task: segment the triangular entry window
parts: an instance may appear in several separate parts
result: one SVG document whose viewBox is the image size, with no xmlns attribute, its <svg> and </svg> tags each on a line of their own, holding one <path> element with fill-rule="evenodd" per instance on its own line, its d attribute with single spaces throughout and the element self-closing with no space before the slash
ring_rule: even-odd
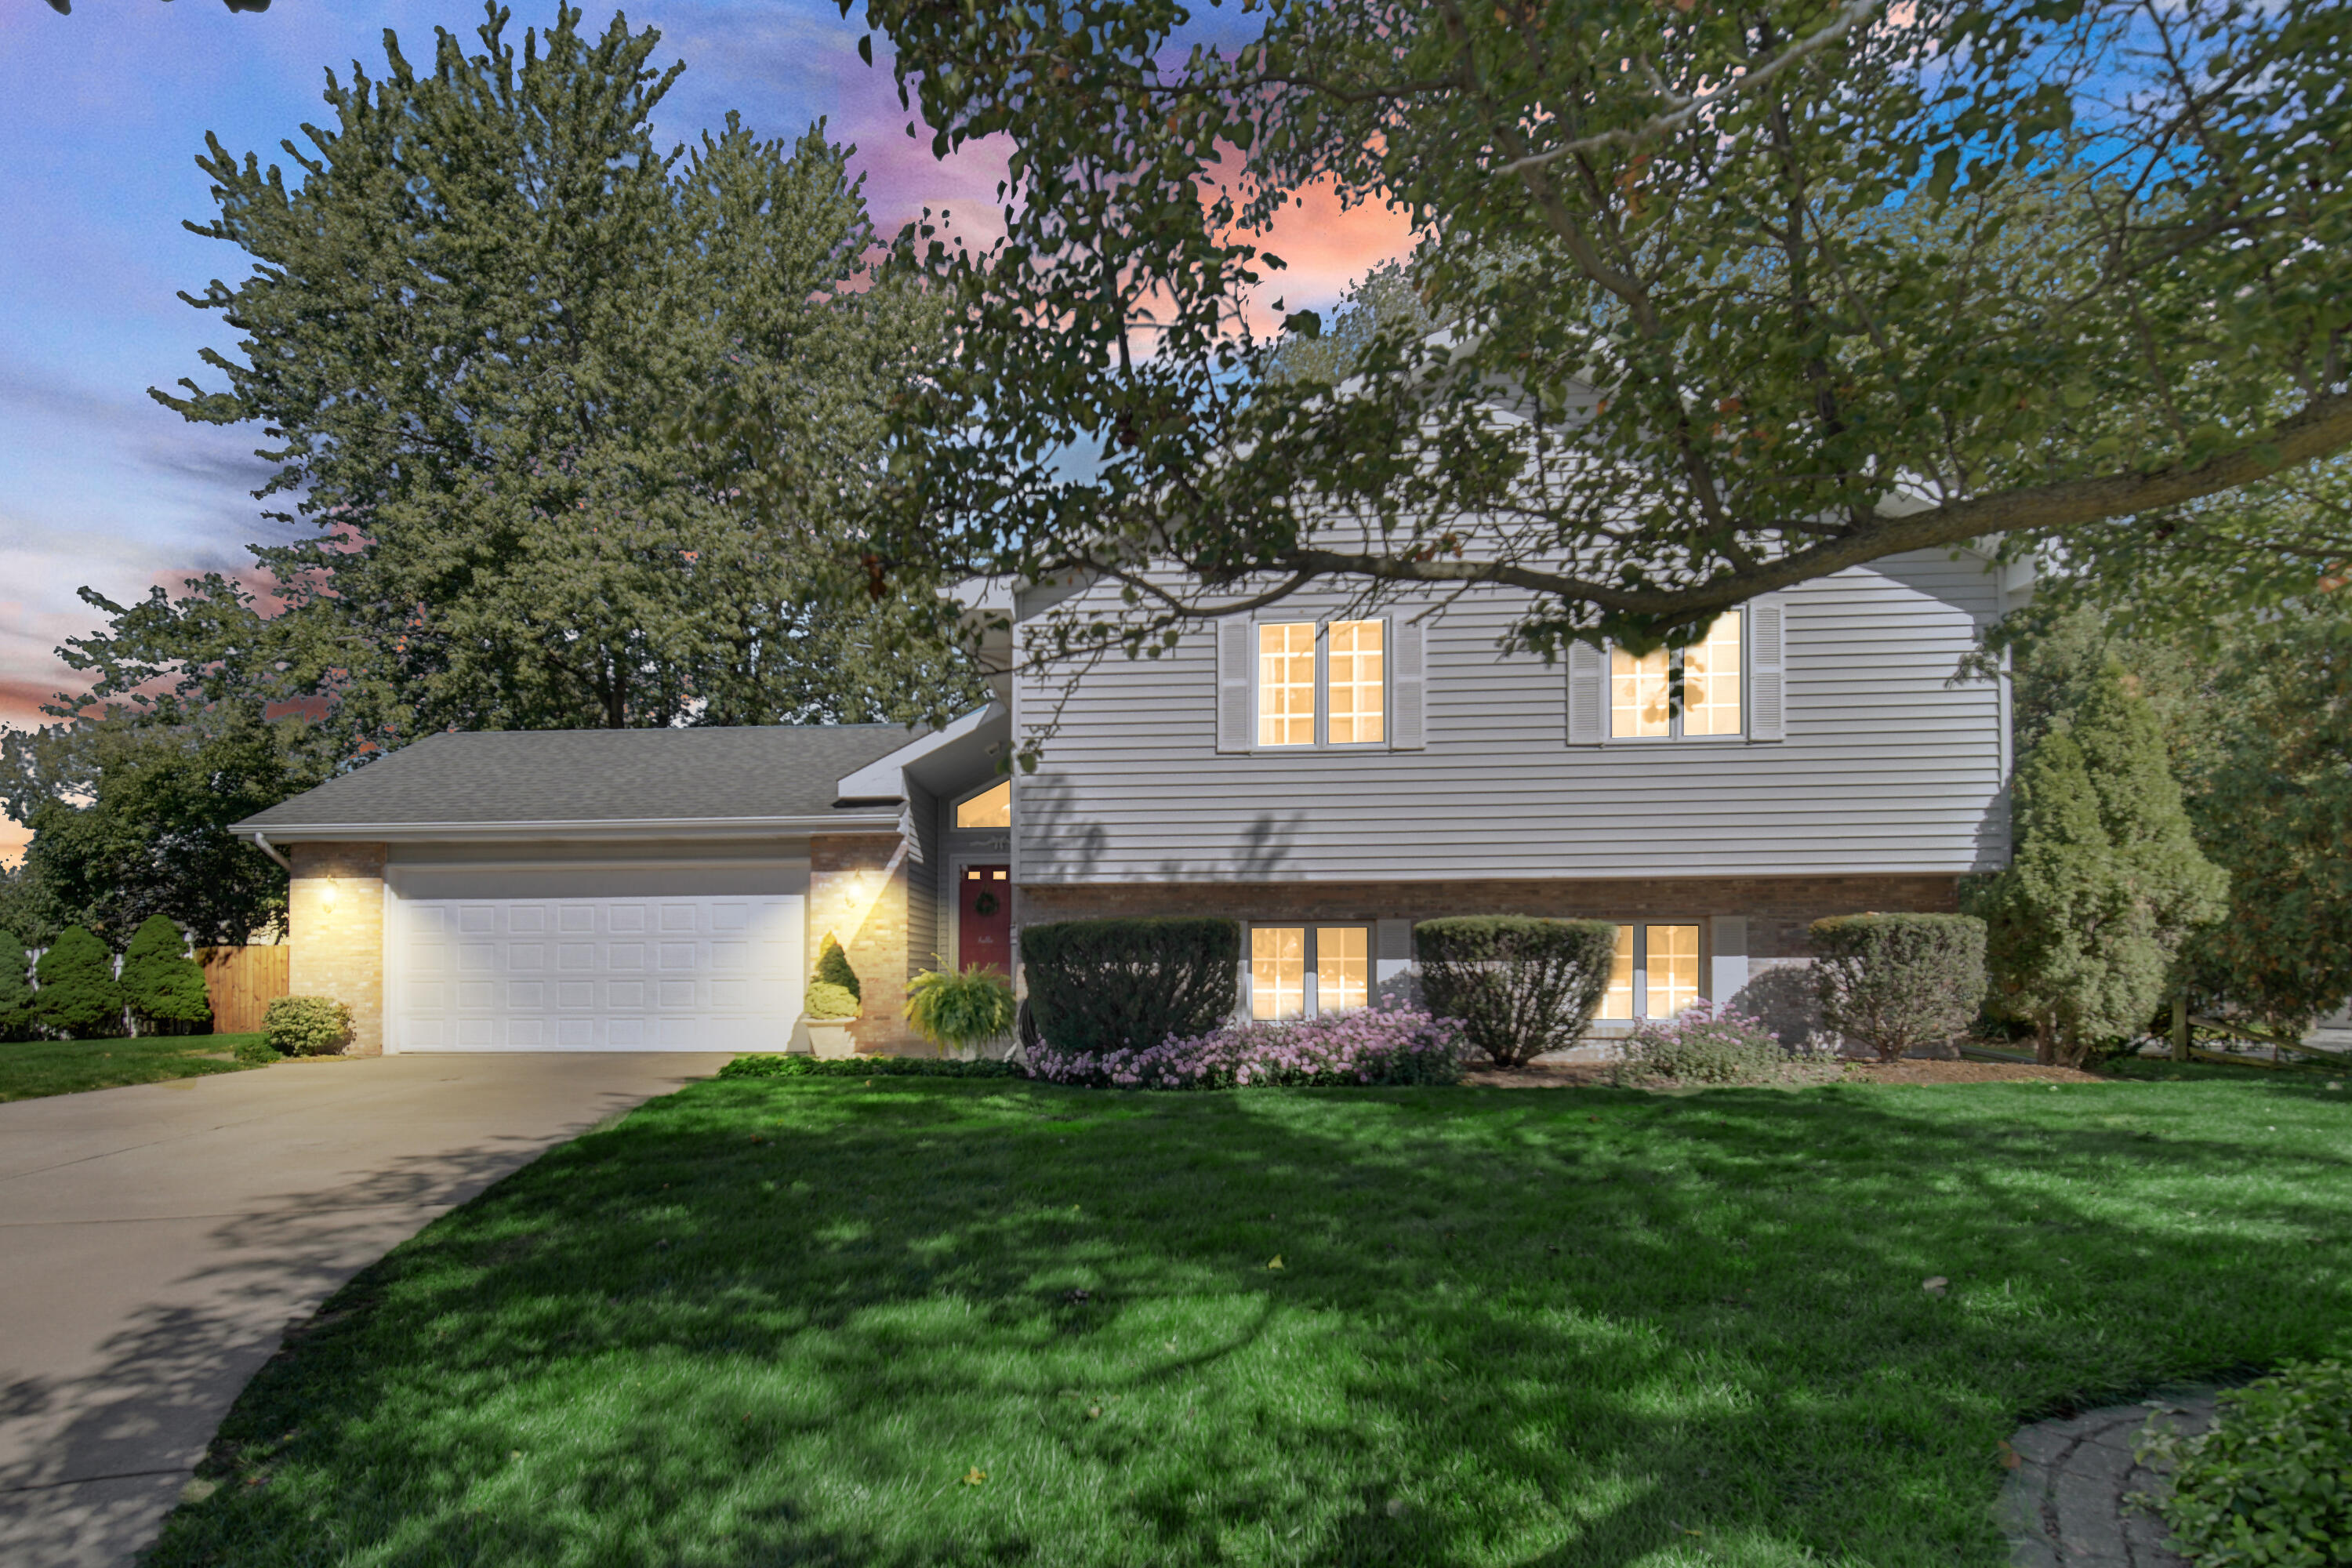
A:
<svg viewBox="0 0 2352 1568">
<path fill-rule="evenodd" d="M 1009 829 L 1011 823 L 1011 787 L 1009 778 L 959 803 L 955 809 L 954 826 L 959 829 Z"/>
</svg>

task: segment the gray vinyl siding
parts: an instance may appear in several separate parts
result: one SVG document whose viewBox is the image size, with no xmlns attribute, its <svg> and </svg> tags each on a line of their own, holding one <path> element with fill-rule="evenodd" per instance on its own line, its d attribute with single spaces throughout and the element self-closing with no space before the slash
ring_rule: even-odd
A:
<svg viewBox="0 0 2352 1568">
<path fill-rule="evenodd" d="M 1952 680 L 1979 626 L 2000 613 L 1999 588 L 1978 558 L 1933 552 L 1895 558 L 1786 592 L 1786 739 L 1776 743 L 1707 739 L 1569 747 L 1565 668 L 1496 649 L 1514 606 L 1499 595 L 1465 597 L 1427 625 L 1427 749 L 1217 753 L 1214 635 L 1196 631 L 1159 660 L 1106 660 L 1065 701 L 1052 677 L 1024 679 L 1014 724 L 1032 731 L 1060 708 L 1038 772 L 1020 782 L 1015 852 L 1023 882 L 1307 880 L 1962 872 L 2007 861 L 2001 693 L 1991 682 Z"/>
<path fill-rule="evenodd" d="M 906 806 L 915 831 L 919 861 L 911 854 L 906 869 L 908 879 L 907 952 L 909 975 L 935 967 L 934 954 L 942 947 L 940 889 L 945 884 L 939 801 L 910 778 L 906 783 Z"/>
</svg>

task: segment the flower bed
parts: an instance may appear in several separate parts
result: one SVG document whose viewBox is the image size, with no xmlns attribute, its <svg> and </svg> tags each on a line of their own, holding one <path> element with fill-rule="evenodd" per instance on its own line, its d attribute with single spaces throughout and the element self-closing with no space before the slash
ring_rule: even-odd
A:
<svg viewBox="0 0 2352 1568">
<path fill-rule="evenodd" d="M 1294 1022 L 1237 1024 L 1141 1049 L 1063 1055 L 1034 1051 L 1027 1068 L 1032 1078 L 1075 1086 L 1171 1089 L 1288 1085 L 1415 1085 L 1456 1083 L 1462 1076 L 1463 1040 L 1459 1024 L 1411 1007 L 1375 1008 Z"/>
</svg>

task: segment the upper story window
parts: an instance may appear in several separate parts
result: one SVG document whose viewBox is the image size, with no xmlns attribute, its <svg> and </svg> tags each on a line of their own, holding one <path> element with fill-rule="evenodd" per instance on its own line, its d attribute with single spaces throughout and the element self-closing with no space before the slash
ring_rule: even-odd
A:
<svg viewBox="0 0 2352 1568">
<path fill-rule="evenodd" d="M 1620 647 L 1611 648 L 1609 733 L 1612 740 L 1739 735 L 1743 732 L 1743 613 L 1733 609 L 1717 617 L 1703 639 L 1679 650 L 1659 649 L 1637 658 Z M 1681 711 L 1671 710 L 1672 677 L 1678 664 L 1684 680 Z"/>
<path fill-rule="evenodd" d="M 1331 622 L 1319 637 L 1316 623 L 1259 623 L 1256 627 L 1256 744 L 1264 747 L 1386 743 L 1387 698 L 1384 622 L 1378 620 Z"/>
<path fill-rule="evenodd" d="M 957 829 L 1009 829 L 1011 823 L 1011 782 L 1008 778 L 961 802 L 955 807 L 954 825 Z"/>
</svg>

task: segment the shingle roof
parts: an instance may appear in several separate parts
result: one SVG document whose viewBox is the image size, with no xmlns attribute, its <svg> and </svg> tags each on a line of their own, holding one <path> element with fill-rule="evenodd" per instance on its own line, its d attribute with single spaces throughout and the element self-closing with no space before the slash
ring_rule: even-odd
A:
<svg viewBox="0 0 2352 1568">
<path fill-rule="evenodd" d="M 833 812 L 840 778 L 908 743 L 919 731 L 890 723 L 871 725 L 436 733 L 247 819 L 237 827 L 262 831 L 334 826 L 604 822 L 820 816 Z"/>
</svg>

